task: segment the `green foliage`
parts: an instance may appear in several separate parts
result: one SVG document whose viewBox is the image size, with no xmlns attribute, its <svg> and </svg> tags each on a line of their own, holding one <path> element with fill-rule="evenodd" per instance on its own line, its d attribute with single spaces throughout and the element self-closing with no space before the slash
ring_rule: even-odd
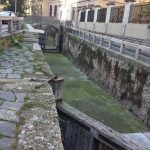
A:
<svg viewBox="0 0 150 150">
<path fill-rule="evenodd" d="M 133 111 L 132 107 L 129 107 L 128 110 L 129 112 L 133 113 Z"/>
<path fill-rule="evenodd" d="M 12 36 L 12 39 L 11 46 L 16 47 L 20 49 L 22 48 L 22 47 L 21 43 L 23 43 L 23 38 L 24 40 L 23 34 L 17 34 L 19 35 Z"/>
<path fill-rule="evenodd" d="M 7 46 L 8 48 L 11 43 L 11 38 L 7 37 L 8 38 L 1 38 L 0 41 L 0 50 L 3 50 L 7 48 Z"/>
<path fill-rule="evenodd" d="M 21 43 L 23 43 L 24 38 L 23 34 L 20 34 L 12 36 L 12 41 L 17 41 Z"/>
<path fill-rule="evenodd" d="M 24 30 L 29 29 L 26 27 L 26 23 L 24 21 L 21 26 L 21 29 Z"/>
<path fill-rule="evenodd" d="M 101 54 L 99 55 L 103 54 L 102 53 L 100 49 L 101 48 L 97 48 L 96 53 L 97 51 L 97 55 Z"/>
<path fill-rule="evenodd" d="M 146 18 L 149 18 L 150 16 L 150 5 L 145 4 L 144 10 L 143 8 L 141 13 L 142 15 L 143 16 Z M 147 27 L 148 27 L 149 30 L 150 28 L 150 24 L 149 23 Z M 139 13 L 139 15 L 140 15 L 140 14 Z"/>
<path fill-rule="evenodd" d="M 12 47 L 16 47 L 17 48 L 22 49 L 22 45 L 20 44 L 18 40 L 16 40 L 12 42 L 11 45 Z"/>
<path fill-rule="evenodd" d="M 132 73 L 134 71 L 134 67 L 129 63 L 128 64 L 128 72 Z"/>
<path fill-rule="evenodd" d="M 124 133 L 128 132 L 132 132 L 149 131 L 150 128 L 148 127 L 141 121 L 131 114 L 133 108 L 129 108 L 129 111 L 126 110 L 117 103 L 114 99 L 109 93 L 98 86 L 98 85 L 91 81 L 87 79 L 87 77 L 79 70 L 73 66 L 74 65 L 63 56 L 59 54 L 46 53 L 45 56 L 46 59 L 53 71 L 64 78 L 64 88 L 63 101 L 90 116 L 100 121 L 114 129 L 120 132 Z"/>
<path fill-rule="evenodd" d="M 26 11 L 29 7 L 28 4 L 28 0 L 17 0 L 17 16 L 26 16 Z M 11 0 L 7 0 L 7 3 L 6 1 L 2 2 L 7 5 L 6 6 L 4 9 L 5 10 L 7 10 L 15 12 L 15 2 Z"/>
<path fill-rule="evenodd" d="M 28 102 L 24 104 L 23 109 L 24 110 L 28 109 L 32 109 L 33 108 L 35 104 L 32 103 L 32 102 Z"/>
</svg>

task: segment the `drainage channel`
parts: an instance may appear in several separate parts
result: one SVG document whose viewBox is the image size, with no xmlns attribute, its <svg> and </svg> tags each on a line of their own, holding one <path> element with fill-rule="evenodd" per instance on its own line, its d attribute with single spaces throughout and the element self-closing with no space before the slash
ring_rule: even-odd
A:
<svg viewBox="0 0 150 150">
<path fill-rule="evenodd" d="M 79 69 L 75 68 L 73 64 L 66 58 L 63 55 L 59 54 L 49 53 L 45 53 L 45 58 L 48 63 L 52 69 L 53 72 L 56 73 L 61 76 L 65 79 L 64 84 L 64 90 L 63 101 L 73 107 L 93 118 L 99 121 L 117 131 L 121 133 L 129 133 L 146 132 L 150 131 L 150 128 L 147 126 L 140 120 L 137 117 L 133 116 L 131 112 L 125 109 L 117 103 L 117 101 L 107 92 L 101 88 L 95 83 L 94 82 L 87 79 L 86 75 L 83 74 Z"/>
</svg>

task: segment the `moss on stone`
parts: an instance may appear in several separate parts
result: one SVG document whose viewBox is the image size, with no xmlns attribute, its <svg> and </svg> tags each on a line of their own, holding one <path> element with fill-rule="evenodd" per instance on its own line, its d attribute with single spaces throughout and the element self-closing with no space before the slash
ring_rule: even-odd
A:
<svg viewBox="0 0 150 150">
<path fill-rule="evenodd" d="M 23 43 L 24 39 L 24 37 L 23 33 L 21 33 L 19 34 L 13 35 L 12 37 L 12 41 L 16 41 L 16 40 L 21 43 Z"/>
<path fill-rule="evenodd" d="M 57 29 L 53 27 L 48 27 L 46 30 L 47 38 L 48 42 L 52 45 L 56 45 L 56 41 L 59 33 Z"/>
<path fill-rule="evenodd" d="M 31 102 L 26 102 L 23 107 L 22 109 L 24 110 L 27 109 L 31 109 L 36 105 Z"/>
<path fill-rule="evenodd" d="M 132 132 L 149 131 L 150 129 L 149 127 L 144 124 L 144 123 L 134 116 L 133 116 L 131 112 L 128 111 L 119 105 L 113 97 L 107 92 L 98 86 L 98 85 L 91 81 L 87 80 L 87 77 L 75 67 L 72 66 L 74 65 L 63 56 L 59 54 L 45 54 L 45 57 L 51 68 L 52 68 L 53 72 L 64 77 L 65 80 L 64 85 L 64 94 L 63 101 L 64 101 L 74 107 L 92 117 L 100 121 L 116 130 L 120 132 Z"/>
<path fill-rule="evenodd" d="M 10 45 L 11 47 L 11 44 L 17 43 L 17 47 L 19 44 L 19 48 L 22 48 L 20 44 L 19 43 L 19 42 L 23 42 L 23 33 L 19 33 L 19 34 L 12 35 L 0 38 L 0 51 L 2 51 L 9 47 Z"/>
</svg>

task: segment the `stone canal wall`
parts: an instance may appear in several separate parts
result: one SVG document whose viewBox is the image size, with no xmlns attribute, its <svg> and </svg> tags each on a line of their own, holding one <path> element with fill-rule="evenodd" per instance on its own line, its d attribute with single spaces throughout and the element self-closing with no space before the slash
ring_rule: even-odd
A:
<svg viewBox="0 0 150 150">
<path fill-rule="evenodd" d="M 59 31 L 55 28 L 48 28 L 50 29 L 46 29 L 47 36 L 47 40 L 51 41 L 51 44 L 55 46 L 57 46 L 57 41 L 59 33 Z"/>
<path fill-rule="evenodd" d="M 131 139 L 127 139 L 126 137 L 110 128 L 88 116 L 87 115 L 64 103 L 57 103 L 57 108 L 60 120 L 60 125 L 62 133 L 62 139 L 64 147 L 65 150 L 148 150 L 148 148 L 144 145 L 141 143 L 136 142 Z"/>
<path fill-rule="evenodd" d="M 132 60 L 131 58 L 122 56 L 116 53 L 100 47 L 92 43 L 82 39 L 78 38 L 73 35 L 68 33 L 64 37 L 63 54 L 68 58 L 79 68 L 91 79 L 98 83 L 101 87 L 102 86 L 112 94 L 118 101 L 120 103 L 130 111 L 132 112 L 140 118 L 147 124 L 150 125 L 150 69 L 148 65 L 147 66 L 138 61 Z"/>
</svg>

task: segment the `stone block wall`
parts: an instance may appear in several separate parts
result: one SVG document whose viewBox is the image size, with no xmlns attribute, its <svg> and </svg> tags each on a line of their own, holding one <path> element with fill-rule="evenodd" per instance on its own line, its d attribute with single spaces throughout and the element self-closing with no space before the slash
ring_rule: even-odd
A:
<svg viewBox="0 0 150 150">
<path fill-rule="evenodd" d="M 22 42 L 23 40 L 23 32 L 20 32 L 15 34 L 4 36 L 5 37 L 0 37 L 0 51 L 1 51 L 9 47 L 10 47 L 11 43 L 17 40 L 17 41 Z"/>
<path fill-rule="evenodd" d="M 58 43 L 57 39 L 58 41 L 59 31 L 52 27 L 46 30 L 47 36 L 47 40 L 51 41 L 51 44 L 55 46 L 57 46 L 57 41 Z"/>
<path fill-rule="evenodd" d="M 121 104 L 134 114 L 144 121 L 146 124 L 150 125 L 150 68 L 141 63 L 131 59 L 110 51 L 97 46 L 91 43 L 78 38 L 70 34 L 66 34 L 64 37 L 64 47 L 63 51 L 64 55 L 68 58 L 82 71 L 91 79 L 103 87 L 115 97 L 118 101 Z"/>
</svg>

